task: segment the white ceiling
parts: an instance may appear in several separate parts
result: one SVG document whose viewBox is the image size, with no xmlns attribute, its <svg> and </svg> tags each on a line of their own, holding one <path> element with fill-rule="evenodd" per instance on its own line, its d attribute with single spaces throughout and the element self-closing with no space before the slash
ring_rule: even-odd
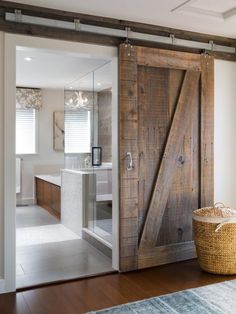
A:
<svg viewBox="0 0 236 314">
<path fill-rule="evenodd" d="M 98 0 L 42 0 L 10 0 L 10 1 L 42 6 L 58 9 L 77 12 L 97 15 L 147 23 L 194 31 L 236 38 L 236 0 L 192 0 L 188 1 L 184 0 Z M 173 11 L 177 7 L 185 2 L 187 4 L 182 7 Z"/>
<path fill-rule="evenodd" d="M 96 59 L 89 56 L 82 55 L 84 56 L 65 54 L 51 51 L 47 51 L 18 47 L 16 54 L 16 85 L 23 87 L 50 88 L 54 89 L 59 88 L 79 88 L 85 90 L 92 90 L 94 85 L 95 91 L 106 89 L 111 87 L 112 79 L 110 63 L 106 64 L 110 60 L 102 59 Z M 25 60 L 26 56 L 32 58 L 30 62 Z M 92 71 L 96 70 L 93 75 Z"/>
</svg>

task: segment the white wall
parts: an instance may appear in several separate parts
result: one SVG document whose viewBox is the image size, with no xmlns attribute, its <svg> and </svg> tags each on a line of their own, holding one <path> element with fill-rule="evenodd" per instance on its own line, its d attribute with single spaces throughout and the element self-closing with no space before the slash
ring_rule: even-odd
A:
<svg viewBox="0 0 236 314">
<path fill-rule="evenodd" d="M 17 195 L 17 204 L 30 204 L 34 203 L 35 198 L 34 189 L 34 174 L 43 174 L 59 172 L 60 168 L 62 168 L 64 163 L 64 152 L 54 151 L 53 148 L 53 111 L 64 111 L 64 93 L 63 89 L 43 89 L 42 92 L 43 100 L 43 104 L 42 108 L 38 112 L 39 131 L 38 136 L 38 154 L 34 155 L 22 155 L 22 178 L 21 193 Z"/>
<path fill-rule="evenodd" d="M 3 67 L 4 61 L 3 62 L 4 52 L 4 39 L 3 34 L 4 33 L 0 32 L 0 278 L 4 277 L 3 276 L 4 252 L 3 244 L 4 234 L 4 196 L 3 198 L 4 192 L 4 169 L 3 171 L 4 163 L 4 157 L 3 159 L 4 153 L 4 94 L 3 92 L 4 88 L 3 84 L 4 76 L 4 65 Z"/>
<path fill-rule="evenodd" d="M 230 206 L 236 207 L 236 62 L 216 60 L 215 63 L 215 122 L 214 120 L 215 128 L 215 152 L 214 150 L 215 158 L 215 201 L 220 201 Z"/>
</svg>

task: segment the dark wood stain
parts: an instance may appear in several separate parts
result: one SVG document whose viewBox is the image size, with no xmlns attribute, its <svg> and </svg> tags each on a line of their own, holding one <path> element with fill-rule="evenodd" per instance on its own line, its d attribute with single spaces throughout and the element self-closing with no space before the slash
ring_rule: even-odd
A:
<svg viewBox="0 0 236 314">
<path fill-rule="evenodd" d="M 37 206 L 38 205 L 42 207 L 57 218 L 60 219 L 61 213 L 61 188 L 58 186 L 38 178 L 35 178 L 36 199 Z"/>
<path fill-rule="evenodd" d="M 98 310 L 104 308 L 157 296 L 182 290 L 219 282 L 236 279 L 236 276 L 219 276 L 206 273 L 200 270 L 199 266 L 195 260 L 188 261 L 142 270 L 121 274 L 114 274 L 93 278 L 81 280 L 30 290 L 24 292 L 5 294 L 0 295 L 0 313 L 5 314 L 79 314 L 94 310 Z"/>
</svg>

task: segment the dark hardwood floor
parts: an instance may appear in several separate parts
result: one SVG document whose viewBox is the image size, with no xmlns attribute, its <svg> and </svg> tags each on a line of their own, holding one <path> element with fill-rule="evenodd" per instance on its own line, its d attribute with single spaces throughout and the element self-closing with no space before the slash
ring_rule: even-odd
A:
<svg viewBox="0 0 236 314">
<path fill-rule="evenodd" d="M 0 295 L 0 314 L 14 314 L 12 313 L 22 314 L 77 314 L 100 309 L 164 294 L 190 288 L 197 287 L 222 281 L 236 279 L 236 276 L 218 276 L 206 273 L 200 270 L 196 260 L 182 262 L 139 271 L 132 272 L 121 274 L 116 273 L 100 277 L 93 278 L 75 281 L 67 283 L 54 285 L 22 292 Z"/>
</svg>

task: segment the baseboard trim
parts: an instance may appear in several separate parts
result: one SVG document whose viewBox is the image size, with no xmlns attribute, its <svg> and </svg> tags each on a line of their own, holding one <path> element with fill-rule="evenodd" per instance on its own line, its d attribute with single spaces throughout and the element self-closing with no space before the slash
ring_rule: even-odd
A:
<svg viewBox="0 0 236 314">
<path fill-rule="evenodd" d="M 36 203 L 36 202 L 35 198 L 20 198 L 22 199 L 17 199 L 16 202 L 16 206 L 23 206 L 30 205 L 28 206 L 32 205 L 35 205 Z"/>
<path fill-rule="evenodd" d="M 0 294 L 7 293 L 6 289 L 5 288 L 5 280 L 4 279 L 0 279 Z"/>
</svg>

